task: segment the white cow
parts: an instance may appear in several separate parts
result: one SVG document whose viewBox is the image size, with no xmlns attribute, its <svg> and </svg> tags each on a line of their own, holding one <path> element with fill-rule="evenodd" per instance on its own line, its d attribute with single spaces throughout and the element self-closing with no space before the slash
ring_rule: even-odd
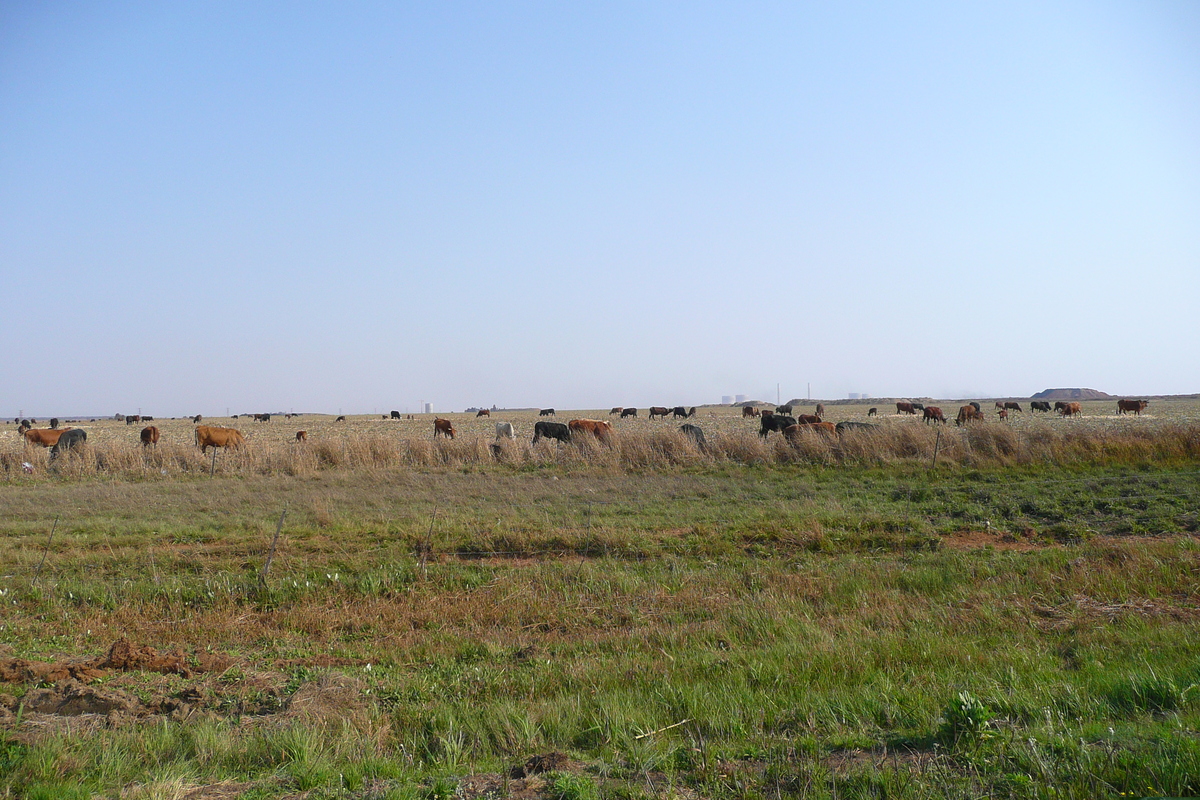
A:
<svg viewBox="0 0 1200 800">
<path fill-rule="evenodd" d="M 497 439 L 505 438 L 512 439 L 514 438 L 514 430 L 512 424 L 508 422 L 497 422 L 495 425 L 496 435 Z"/>
</svg>

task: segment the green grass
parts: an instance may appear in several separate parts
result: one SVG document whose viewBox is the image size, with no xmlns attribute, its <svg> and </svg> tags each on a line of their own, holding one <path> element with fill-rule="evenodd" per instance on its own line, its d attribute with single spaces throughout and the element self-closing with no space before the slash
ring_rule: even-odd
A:
<svg viewBox="0 0 1200 800">
<path fill-rule="evenodd" d="M 101 685 L 142 698 L 187 698 L 193 714 L 78 728 L 6 718 L 0 743 L 0 796 L 167 796 L 184 786 L 245 783 L 252 797 L 450 797 L 464 776 L 505 772 L 534 754 L 562 750 L 582 766 L 541 777 L 543 797 L 669 797 L 670 786 L 706 797 L 1084 797 L 1200 793 L 1200 546 L 1196 541 L 1197 465 L 919 469 L 910 465 L 854 468 L 721 466 L 642 475 L 382 470 L 347 470 L 301 478 L 279 476 L 128 482 L 101 479 L 5 486 L 0 524 L 0 635 L 9 655 L 34 660 L 100 655 L 119 636 L 157 648 L 229 654 L 232 667 L 191 676 L 112 672 Z M 353 696 L 301 714 L 291 701 L 333 673 L 350 680 Z M 288 513 L 269 574 L 260 575 L 282 509 Z M 35 685 L 0 684 L 14 710 Z M 978 547 L 955 545 L 964 530 Z"/>
</svg>

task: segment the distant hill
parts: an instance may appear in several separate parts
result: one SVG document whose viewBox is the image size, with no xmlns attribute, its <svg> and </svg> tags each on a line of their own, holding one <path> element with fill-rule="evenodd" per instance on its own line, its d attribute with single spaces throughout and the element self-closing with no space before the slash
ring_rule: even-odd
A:
<svg viewBox="0 0 1200 800">
<path fill-rule="evenodd" d="M 1087 388 L 1058 388 L 1054 389 L 1047 389 L 1032 395 L 1030 399 L 1047 400 L 1099 400 L 1114 399 L 1113 396 L 1101 391 Z"/>
</svg>

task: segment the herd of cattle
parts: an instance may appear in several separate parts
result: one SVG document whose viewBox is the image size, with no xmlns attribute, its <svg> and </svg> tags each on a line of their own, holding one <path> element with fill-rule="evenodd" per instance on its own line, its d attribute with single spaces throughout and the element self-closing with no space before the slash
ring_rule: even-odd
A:
<svg viewBox="0 0 1200 800">
<path fill-rule="evenodd" d="M 822 420 L 826 410 L 822 404 L 816 404 L 813 414 L 800 414 L 794 417 L 792 405 L 779 405 L 772 410 L 746 406 L 742 408 L 742 419 L 759 419 L 759 435 L 765 439 L 772 432 L 778 432 L 791 439 L 808 431 L 839 436 L 849 431 L 873 431 L 879 425 L 853 421 L 830 422 Z M 59 419 L 50 419 L 48 428 L 33 428 L 37 420 L 15 419 L 25 444 L 51 448 L 50 460 L 87 441 L 87 432 L 79 428 L 59 428 Z M 532 444 L 545 439 L 567 442 L 581 436 L 608 443 L 613 433 L 612 423 L 606 420 L 574 419 L 565 424 L 542 420 L 534 424 Z M 195 443 L 205 454 L 209 447 L 239 449 L 246 443 L 239 429 L 201 425 L 202 415 L 190 418 L 195 425 Z M 897 415 L 916 415 L 919 411 L 927 424 L 947 423 L 941 408 L 908 401 L 895 403 Z M 1081 403 L 1075 402 L 1031 401 L 1030 411 L 1049 413 L 1056 412 L 1065 417 L 1081 416 Z M 649 419 L 694 418 L 697 412 L 696 407 L 656 407 L 648 408 Z M 958 426 L 986 419 L 978 401 L 960 407 L 954 419 Z M 1140 415 L 1148 406 L 1148 400 L 1117 400 L 1117 413 Z M 450 419 L 435 417 L 433 436 L 454 439 L 457 434 Z M 1000 420 L 1008 420 L 1009 412 L 1024 413 L 1021 404 L 1011 401 L 995 401 L 995 410 Z M 496 422 L 494 452 L 498 452 L 499 440 L 515 438 L 515 429 L 511 422 Z M 140 442 L 144 448 L 157 445 L 161 433 L 155 425 L 149 425 L 140 430 Z M 697 424 L 685 423 L 679 429 L 703 448 L 707 445 L 704 432 Z M 609 414 L 623 419 L 638 416 L 638 408 L 613 407 Z M 152 421 L 153 417 L 142 415 L 117 416 L 127 424 Z M 259 422 L 270 422 L 271 414 L 242 415 Z M 539 417 L 556 416 L 555 408 L 539 409 Z M 307 442 L 307 431 L 296 432 L 295 442 Z M 402 419 L 400 412 L 393 411 L 383 419 Z M 479 409 L 476 417 L 491 416 L 490 409 Z M 869 408 L 867 417 L 877 417 L 878 408 Z M 345 416 L 338 416 L 336 422 L 345 421 Z M 300 415 L 286 414 L 287 418 Z"/>
</svg>

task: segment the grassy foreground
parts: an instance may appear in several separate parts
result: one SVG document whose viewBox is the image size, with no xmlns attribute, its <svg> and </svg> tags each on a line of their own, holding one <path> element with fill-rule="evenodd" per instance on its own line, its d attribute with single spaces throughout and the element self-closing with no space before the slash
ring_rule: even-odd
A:
<svg viewBox="0 0 1200 800">
<path fill-rule="evenodd" d="M 482 465 L 444 472 L 356 468 L 306 474 L 34 481 L 0 487 L 0 797 L 646 797 L 1102 797 L 1200 794 L 1200 546 L 1196 541 L 1200 470 L 1185 458 L 1168 468 L 1144 463 L 930 470 L 911 464 L 853 468 L 715 463 L 637 474 L 548 467 L 524 471 Z M 117 665 L 109 648 L 123 639 L 143 656 Z"/>
</svg>

